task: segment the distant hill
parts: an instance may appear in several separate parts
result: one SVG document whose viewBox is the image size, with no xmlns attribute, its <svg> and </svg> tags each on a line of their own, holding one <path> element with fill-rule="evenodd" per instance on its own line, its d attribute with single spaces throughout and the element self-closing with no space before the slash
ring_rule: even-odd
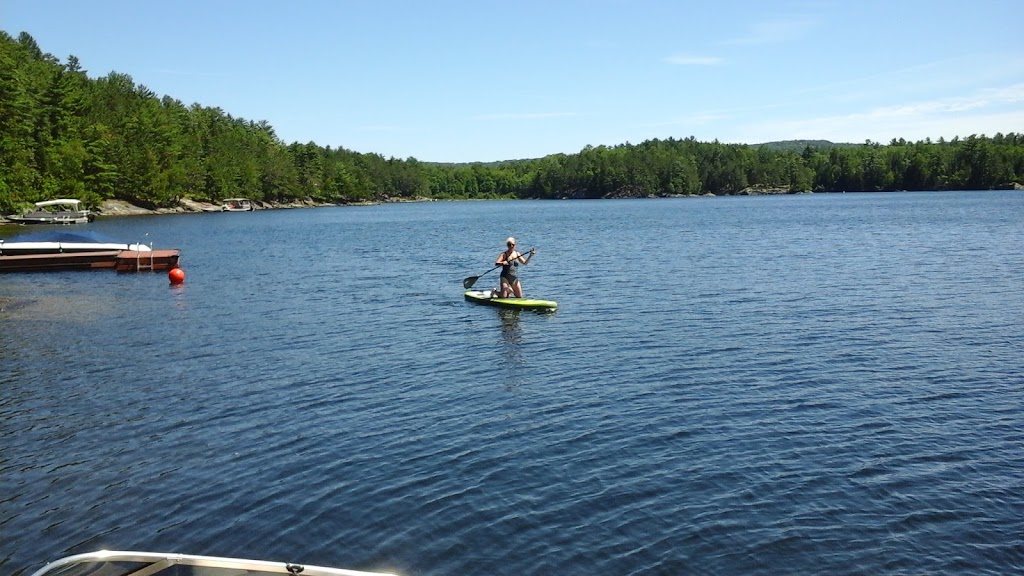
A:
<svg viewBox="0 0 1024 576">
<path fill-rule="evenodd" d="M 777 151 L 801 153 L 808 146 L 819 150 L 833 148 L 844 148 L 857 147 L 864 144 L 846 143 L 836 143 L 826 140 L 788 140 L 746 145 L 755 148 L 763 147 Z M 423 162 L 424 164 L 438 166 L 460 167 L 478 165 L 487 168 L 493 168 L 505 164 L 535 161 L 536 157 L 531 159 L 519 159 L 484 162 Z"/>
<path fill-rule="evenodd" d="M 540 159 L 538 158 L 531 158 L 527 159 L 518 159 L 481 162 L 483 161 L 459 162 L 422 162 L 423 164 L 428 165 L 446 167 L 465 167 L 477 165 L 486 168 L 495 168 L 503 165 L 524 162 L 531 162 Z"/>
<path fill-rule="evenodd" d="M 836 143 L 826 140 L 788 140 L 749 145 L 753 147 L 763 147 L 780 151 L 801 152 L 808 146 L 818 149 L 825 149 L 837 147 L 843 148 L 860 146 L 859 144 L 847 143 Z"/>
</svg>

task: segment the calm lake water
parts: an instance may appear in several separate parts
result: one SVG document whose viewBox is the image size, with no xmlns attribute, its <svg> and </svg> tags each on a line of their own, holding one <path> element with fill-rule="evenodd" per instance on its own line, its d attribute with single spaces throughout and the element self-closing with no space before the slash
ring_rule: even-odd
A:
<svg viewBox="0 0 1024 576">
<path fill-rule="evenodd" d="M 1022 192 L 960 192 L 640 200 L 436 203 L 105 219 L 87 226 L 114 237 L 181 249 L 186 284 L 171 288 L 164 274 L 121 275 L 107 271 L 0 275 L 0 573 L 23 575 L 60 556 L 106 548 L 230 556 L 396 572 L 403 575 L 1008 574 L 1024 572 L 1024 200 Z M 527 295 L 558 300 L 557 314 L 503 312 L 463 301 L 461 279 L 488 271 L 509 234 L 539 253 L 521 273 Z M 498 280 L 494 271 L 476 285 L 487 288 Z"/>
</svg>

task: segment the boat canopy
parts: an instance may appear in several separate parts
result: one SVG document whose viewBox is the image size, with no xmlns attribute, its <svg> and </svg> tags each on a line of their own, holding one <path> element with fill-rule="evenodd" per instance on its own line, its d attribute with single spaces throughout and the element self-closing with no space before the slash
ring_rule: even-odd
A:
<svg viewBox="0 0 1024 576">
<path fill-rule="evenodd" d="M 57 206 L 66 205 L 73 206 L 77 206 L 81 205 L 81 201 L 76 199 L 55 199 L 53 200 L 43 201 L 35 203 L 35 206 L 40 207 Z"/>
</svg>

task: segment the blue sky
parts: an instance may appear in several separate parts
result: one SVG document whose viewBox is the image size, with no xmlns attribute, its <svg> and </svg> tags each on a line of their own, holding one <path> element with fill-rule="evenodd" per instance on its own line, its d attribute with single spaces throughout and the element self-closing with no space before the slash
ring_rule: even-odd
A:
<svg viewBox="0 0 1024 576">
<path fill-rule="evenodd" d="M 1024 4 L 1018 0 L 836 0 L 828 1 L 512 0 L 276 0 L 0 0 L 0 28 L 13 36 L 28 31 L 43 50 L 65 62 L 73 54 L 94 79 L 116 70 L 161 95 L 224 110 L 233 116 L 270 122 L 283 142 L 307 142 L 393 157 L 446 162 L 493 161 L 578 152 L 587 145 L 613 145 L 669 137 L 738 143 L 815 138 L 846 142 L 935 139 L 1024 131 L 1024 49 L 1020 33 Z"/>
</svg>

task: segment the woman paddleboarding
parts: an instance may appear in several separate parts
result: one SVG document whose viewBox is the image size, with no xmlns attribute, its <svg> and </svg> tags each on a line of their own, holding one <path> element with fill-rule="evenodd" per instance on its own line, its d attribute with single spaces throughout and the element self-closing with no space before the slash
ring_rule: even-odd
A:
<svg viewBox="0 0 1024 576">
<path fill-rule="evenodd" d="M 523 298 L 522 286 L 517 274 L 518 264 L 527 265 L 536 252 L 535 248 L 530 250 L 525 257 L 515 249 L 516 241 L 515 237 L 510 237 L 506 239 L 507 249 L 499 254 L 495 262 L 495 266 L 501 266 L 500 284 L 499 297 L 504 298 L 514 297 Z"/>
</svg>

